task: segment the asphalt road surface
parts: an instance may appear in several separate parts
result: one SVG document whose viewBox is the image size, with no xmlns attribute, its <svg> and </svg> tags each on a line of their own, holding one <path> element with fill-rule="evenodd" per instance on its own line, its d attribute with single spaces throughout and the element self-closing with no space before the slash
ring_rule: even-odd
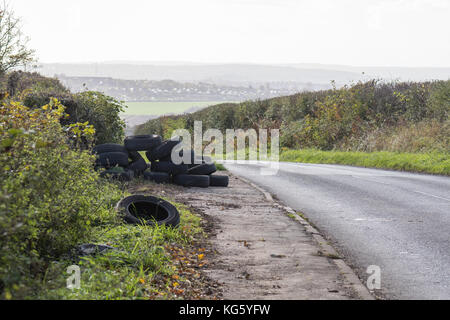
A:
<svg viewBox="0 0 450 320">
<path fill-rule="evenodd" d="M 225 163 L 225 167 L 234 174 L 241 176 L 268 190 L 284 203 L 301 212 L 328 238 L 356 271 L 362 279 L 368 279 L 367 267 L 371 265 L 379 266 L 381 270 L 381 294 L 388 299 L 450 299 L 450 177 L 417 174 L 337 165 L 302 164 L 298 163 L 279 163 L 279 171 L 274 175 L 261 175 L 261 164 L 237 164 Z"/>
</svg>

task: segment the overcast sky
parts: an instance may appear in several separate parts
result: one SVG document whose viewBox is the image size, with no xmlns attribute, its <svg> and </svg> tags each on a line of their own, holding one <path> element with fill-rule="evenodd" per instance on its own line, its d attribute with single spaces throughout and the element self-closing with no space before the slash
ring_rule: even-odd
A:
<svg viewBox="0 0 450 320">
<path fill-rule="evenodd" d="M 23 20 L 24 30 L 31 39 L 31 46 L 36 49 L 41 62 L 96 62 L 120 60 L 135 61 L 180 61 L 224 63 L 314 63 L 365 66 L 423 66 L 450 67 L 450 0 L 160 0 L 69 0 L 13 0 L 9 3 Z"/>
</svg>

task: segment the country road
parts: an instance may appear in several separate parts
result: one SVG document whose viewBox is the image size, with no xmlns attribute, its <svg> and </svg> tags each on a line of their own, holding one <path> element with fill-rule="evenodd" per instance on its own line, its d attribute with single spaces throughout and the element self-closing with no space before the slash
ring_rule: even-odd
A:
<svg viewBox="0 0 450 320">
<path fill-rule="evenodd" d="M 261 165 L 225 163 L 225 167 L 234 174 L 245 178 L 266 189 L 295 210 L 301 212 L 327 237 L 355 270 L 361 278 L 367 279 L 366 269 L 370 265 L 378 265 L 381 269 L 381 294 L 388 299 L 450 299 L 450 178 L 446 177 L 352 167 L 348 166 L 289 163 L 280 163 L 277 175 L 265 176 L 260 174 Z"/>
</svg>

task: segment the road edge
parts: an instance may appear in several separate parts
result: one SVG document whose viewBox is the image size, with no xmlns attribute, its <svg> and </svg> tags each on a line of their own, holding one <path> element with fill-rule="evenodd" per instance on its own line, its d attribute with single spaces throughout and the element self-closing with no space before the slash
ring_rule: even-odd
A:
<svg viewBox="0 0 450 320">
<path fill-rule="evenodd" d="M 254 183 L 240 176 L 230 173 L 230 174 L 253 187 L 262 193 L 265 197 L 267 201 L 272 202 L 274 206 L 281 208 L 284 213 L 305 227 L 306 231 L 311 234 L 313 238 L 322 250 L 323 255 L 329 257 L 333 257 L 332 260 L 335 265 L 353 290 L 361 300 L 375 300 L 375 297 L 373 296 L 354 271 L 340 256 L 337 252 L 320 233 L 316 228 L 312 226 L 309 222 L 297 214 L 297 212 L 290 207 L 282 204 L 274 200 L 274 199 L 270 193 Z"/>
</svg>

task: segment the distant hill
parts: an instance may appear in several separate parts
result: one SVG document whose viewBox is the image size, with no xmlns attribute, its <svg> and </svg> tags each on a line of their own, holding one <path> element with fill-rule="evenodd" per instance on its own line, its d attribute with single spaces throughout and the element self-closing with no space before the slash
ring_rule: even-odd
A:
<svg viewBox="0 0 450 320">
<path fill-rule="evenodd" d="M 266 83 L 289 83 L 329 84 L 333 80 L 338 84 L 347 84 L 353 81 L 366 80 L 373 78 L 382 78 L 390 80 L 398 79 L 404 81 L 447 80 L 450 76 L 450 68 L 418 68 L 396 67 L 359 67 L 336 65 L 307 64 L 269 65 L 247 64 L 201 64 L 178 62 L 157 63 L 145 62 L 134 63 L 130 62 L 105 62 L 103 63 L 82 63 L 78 64 L 48 63 L 41 64 L 38 70 L 41 74 L 49 76 L 62 75 L 73 77 L 107 77 L 130 80 L 164 80 L 168 79 L 181 82 L 205 82 L 223 85 L 255 85 Z"/>
<path fill-rule="evenodd" d="M 157 65 L 122 63 L 92 63 L 90 64 L 42 64 L 38 71 L 44 75 L 50 76 L 59 75 L 82 77 L 110 77 L 118 79 L 135 80 L 164 80 L 168 79 L 183 82 L 205 82 L 228 85 L 239 84 L 255 84 L 271 82 L 293 82 L 319 84 L 328 84 L 333 80 L 338 83 L 347 83 L 351 81 L 360 80 L 363 76 L 355 72 L 333 70 L 302 68 L 291 66 L 259 65 L 245 64 L 215 64 L 193 65 Z"/>
<path fill-rule="evenodd" d="M 300 69 L 310 68 L 308 69 L 333 70 L 360 74 L 364 73 L 366 77 L 373 78 L 380 78 L 390 80 L 415 81 L 442 80 L 446 80 L 450 79 L 450 67 L 444 67 L 440 68 L 434 67 L 366 67 L 360 67 L 340 65 L 303 64 L 287 65 L 293 67 Z"/>
<path fill-rule="evenodd" d="M 240 101 L 258 99 L 265 99 L 280 96 L 293 94 L 305 90 L 318 90 L 330 88 L 330 84 L 316 85 L 304 83 L 276 83 L 253 86 L 223 85 L 201 82 L 179 82 L 171 80 L 130 80 L 116 79 L 108 77 L 80 77 L 57 75 L 58 79 L 73 92 L 81 92 L 87 90 L 99 91 L 123 101 L 235 101 Z"/>
</svg>

